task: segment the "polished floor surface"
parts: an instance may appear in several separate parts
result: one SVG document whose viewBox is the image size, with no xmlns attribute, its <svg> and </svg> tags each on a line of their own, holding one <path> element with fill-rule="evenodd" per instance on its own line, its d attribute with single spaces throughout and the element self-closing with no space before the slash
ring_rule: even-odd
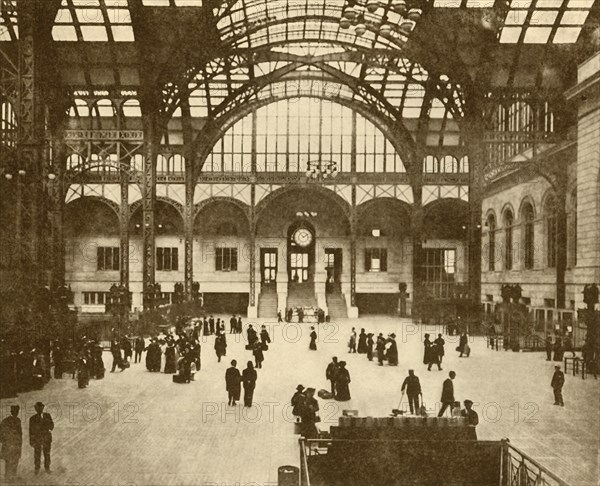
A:
<svg viewBox="0 0 600 486">
<path fill-rule="evenodd" d="M 420 376 L 426 406 L 434 414 L 440 397 L 442 383 L 450 370 L 456 371 L 455 390 L 456 400 L 472 399 L 481 421 L 477 429 L 479 439 L 497 440 L 505 437 L 574 486 L 597 485 L 600 477 L 598 467 L 600 412 L 600 388 L 597 380 L 567 376 L 564 390 L 565 408 L 554 406 L 550 381 L 555 366 L 540 353 L 497 352 L 486 348 L 484 339 L 472 338 L 470 358 L 458 358 L 456 337 L 446 337 L 446 352 L 441 371 L 428 371 L 422 363 L 422 339 L 425 332 L 435 335 L 439 331 L 391 318 L 366 317 L 321 326 L 317 351 L 308 351 L 310 327 L 306 325 L 269 325 L 273 340 L 259 375 L 253 408 L 228 407 L 223 375 L 231 359 L 237 359 L 241 369 L 252 357 L 241 336 L 228 335 L 227 357 L 218 364 L 213 348 L 214 338 L 206 338 L 202 344 L 202 369 L 190 385 L 173 384 L 169 375 L 148 373 L 143 364 L 134 364 L 127 371 L 107 374 L 104 380 L 92 381 L 88 389 L 78 390 L 74 379 L 52 380 L 44 389 L 1 402 L 1 417 L 8 416 L 10 404 L 21 404 L 25 435 L 35 401 L 42 400 L 55 420 L 52 474 L 33 475 L 33 454 L 26 437 L 19 472 L 23 484 L 142 485 L 276 485 L 278 466 L 299 464 L 298 447 L 289 402 L 297 384 L 326 389 L 325 368 L 333 354 L 346 361 L 351 375 L 351 402 L 320 401 L 323 428 L 336 423 L 344 408 L 358 410 L 361 416 L 386 416 L 398 405 L 401 384 L 410 367 Z M 380 366 L 360 354 L 348 354 L 346 344 L 352 326 L 372 332 L 396 332 L 399 351 L 399 367 Z M 110 369 L 111 357 L 107 352 L 104 363 Z"/>
</svg>

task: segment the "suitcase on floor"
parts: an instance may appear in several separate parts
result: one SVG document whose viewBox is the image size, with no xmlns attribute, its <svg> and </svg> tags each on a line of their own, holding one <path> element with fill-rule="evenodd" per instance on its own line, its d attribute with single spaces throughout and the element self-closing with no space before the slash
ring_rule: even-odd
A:
<svg viewBox="0 0 600 486">
<path fill-rule="evenodd" d="M 173 375 L 172 377 L 173 383 L 183 384 L 186 383 L 185 377 L 182 375 Z"/>
</svg>

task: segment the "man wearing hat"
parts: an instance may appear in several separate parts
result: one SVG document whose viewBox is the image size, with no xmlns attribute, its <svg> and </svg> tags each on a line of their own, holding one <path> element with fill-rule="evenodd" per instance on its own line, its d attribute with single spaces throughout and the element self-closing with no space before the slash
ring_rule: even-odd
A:
<svg viewBox="0 0 600 486">
<path fill-rule="evenodd" d="M 404 393 L 406 389 L 406 392 L 408 399 L 411 414 L 419 413 L 419 397 L 422 393 L 420 382 L 419 378 L 414 375 L 414 370 L 408 370 L 409 375 L 405 379 L 400 390 Z"/>
<path fill-rule="evenodd" d="M 461 416 L 468 418 L 468 425 L 473 427 L 478 425 L 479 421 L 478 414 L 472 408 L 473 402 L 468 399 L 463 402 L 465 406 L 465 409 L 461 411 Z"/>
<path fill-rule="evenodd" d="M 336 378 L 339 366 L 338 363 L 338 357 L 332 357 L 332 362 L 329 363 L 326 369 L 326 378 L 331 384 L 331 393 L 335 399 L 336 394 L 335 385 Z"/>
<path fill-rule="evenodd" d="M 18 417 L 20 408 L 17 404 L 10 407 L 11 415 L 3 420 L 0 424 L 0 443 L 2 444 L 1 455 L 5 462 L 5 478 L 8 483 L 15 479 L 19 460 L 20 460 L 22 449 L 22 430 L 21 421 Z"/>
<path fill-rule="evenodd" d="M 299 421 L 302 413 L 302 409 L 304 405 L 305 396 L 304 391 L 304 386 L 300 384 L 296 387 L 296 391 L 292 397 L 291 402 L 292 410 L 292 414 L 296 417 L 296 421 Z"/>
<path fill-rule="evenodd" d="M 554 392 L 555 401 L 554 405 L 564 406 L 564 403 L 562 395 L 562 388 L 564 384 L 565 380 L 564 374 L 561 370 L 560 366 L 556 365 L 554 374 L 551 381 L 551 386 Z"/>
<path fill-rule="evenodd" d="M 51 415 L 43 412 L 45 405 L 41 402 L 37 402 L 34 407 L 37 413 L 30 418 L 29 425 L 29 438 L 30 444 L 34 449 L 34 457 L 35 473 L 38 474 L 41 466 L 41 457 L 42 451 L 44 456 L 44 468 L 48 474 L 50 470 L 51 459 L 50 457 L 52 438 L 52 432 L 54 425 Z"/>
</svg>

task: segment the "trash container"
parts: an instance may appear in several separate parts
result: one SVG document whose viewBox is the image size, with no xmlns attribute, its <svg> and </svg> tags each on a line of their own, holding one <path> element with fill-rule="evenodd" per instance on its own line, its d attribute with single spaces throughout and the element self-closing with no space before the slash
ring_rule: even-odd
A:
<svg viewBox="0 0 600 486">
<path fill-rule="evenodd" d="M 280 466 L 278 469 L 278 486 L 298 486 L 300 482 L 300 472 L 299 468 L 294 466 L 287 465 L 285 466 Z"/>
</svg>

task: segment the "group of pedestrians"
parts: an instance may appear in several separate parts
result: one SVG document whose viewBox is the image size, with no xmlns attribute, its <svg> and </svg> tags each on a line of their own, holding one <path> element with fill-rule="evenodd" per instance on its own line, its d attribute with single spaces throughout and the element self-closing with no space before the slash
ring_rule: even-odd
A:
<svg viewBox="0 0 600 486">
<path fill-rule="evenodd" d="M 349 372 L 346 367 L 347 363 L 343 361 L 338 362 L 338 358 L 334 356 L 328 365 L 325 373 L 326 379 L 331 383 L 331 394 L 334 399 L 338 401 L 347 401 L 351 399 L 349 387 L 351 380 Z"/>
<path fill-rule="evenodd" d="M 10 410 L 10 415 L 0 423 L 0 443 L 2 447 L 0 456 L 5 462 L 5 478 L 7 483 L 19 480 L 17 473 L 18 466 L 22 453 L 22 425 L 19 417 L 20 409 L 19 405 L 11 405 Z M 52 433 L 55 425 L 50 414 L 44 412 L 45 405 L 41 402 L 37 402 L 34 407 L 35 413 L 29 420 L 29 442 L 34 451 L 34 469 L 36 476 L 40 471 L 42 454 L 44 458 L 44 468 L 47 474 L 51 472 L 51 455 Z"/>
</svg>

